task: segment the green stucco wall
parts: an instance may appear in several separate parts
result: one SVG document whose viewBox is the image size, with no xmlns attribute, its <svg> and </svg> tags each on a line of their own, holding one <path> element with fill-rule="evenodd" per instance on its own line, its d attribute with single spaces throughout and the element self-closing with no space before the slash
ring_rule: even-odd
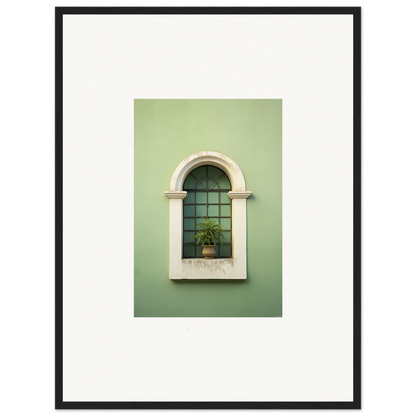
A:
<svg viewBox="0 0 416 416">
<path fill-rule="evenodd" d="M 135 189 L 134 280 L 134 317 L 282 317 L 282 101 L 269 99 L 209 100 L 176 100 L 136 100 L 134 105 L 135 171 L 134 185 Z M 189 155 L 204 150 L 216 151 L 226 155 L 238 164 L 244 174 L 247 190 L 254 192 L 247 202 L 247 281 L 208 280 L 196 281 L 189 280 L 171 281 L 168 276 L 169 260 L 169 200 L 163 195 L 169 188 L 171 176 L 178 164 Z"/>
</svg>

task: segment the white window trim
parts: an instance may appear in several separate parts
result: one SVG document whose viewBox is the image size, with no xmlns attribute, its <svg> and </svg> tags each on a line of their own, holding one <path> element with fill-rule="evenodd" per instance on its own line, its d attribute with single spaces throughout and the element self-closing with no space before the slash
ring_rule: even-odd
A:
<svg viewBox="0 0 416 416">
<path fill-rule="evenodd" d="M 220 153 L 212 151 L 203 151 L 192 154 L 181 162 L 175 170 L 170 181 L 170 190 L 164 193 L 169 200 L 169 276 L 170 280 L 191 279 L 247 279 L 247 258 L 246 199 L 251 195 L 252 191 L 246 191 L 245 179 L 241 170 L 236 163 L 226 156 Z M 204 165 L 213 165 L 223 170 L 228 176 L 231 183 L 232 191 L 228 192 L 228 196 L 231 200 L 232 212 L 232 258 L 214 259 L 182 259 L 183 217 L 183 200 L 188 192 L 183 191 L 183 183 L 189 173 L 194 169 Z"/>
</svg>

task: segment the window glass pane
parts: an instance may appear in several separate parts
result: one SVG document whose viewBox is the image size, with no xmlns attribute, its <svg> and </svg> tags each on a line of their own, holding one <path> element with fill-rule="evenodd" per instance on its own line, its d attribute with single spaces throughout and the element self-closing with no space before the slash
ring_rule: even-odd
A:
<svg viewBox="0 0 416 416">
<path fill-rule="evenodd" d="M 219 180 L 218 182 L 221 189 L 230 189 L 231 191 L 231 185 L 229 180 L 227 176 L 225 175 L 223 175 Z"/>
<path fill-rule="evenodd" d="M 185 217 L 190 216 L 195 216 L 195 205 L 184 205 L 184 215 Z"/>
<path fill-rule="evenodd" d="M 202 254 L 202 246 L 198 245 L 197 247 L 196 245 L 196 257 L 205 257 Z"/>
<path fill-rule="evenodd" d="M 218 223 L 219 223 L 219 218 L 215 217 L 210 217 L 210 219 Z"/>
<path fill-rule="evenodd" d="M 231 216 L 231 206 L 229 205 L 221 205 L 220 208 L 220 215 L 223 216 Z"/>
<path fill-rule="evenodd" d="M 223 257 L 231 257 L 231 246 L 227 245 L 223 245 L 221 246 L 220 247 L 220 256 Z"/>
<path fill-rule="evenodd" d="M 219 214 L 219 205 L 209 205 L 208 208 L 208 216 L 210 217 L 214 216 L 218 216 Z"/>
<path fill-rule="evenodd" d="M 223 203 L 229 204 L 231 201 L 229 197 L 227 196 L 227 192 L 221 192 L 220 195 L 220 202 Z"/>
<path fill-rule="evenodd" d="M 184 204 L 195 203 L 195 193 L 193 192 L 189 192 L 188 190 L 186 198 L 184 200 Z"/>
<path fill-rule="evenodd" d="M 206 166 L 202 166 L 200 167 L 195 169 L 189 174 L 191 175 L 199 181 L 201 179 L 207 176 L 207 168 Z"/>
<path fill-rule="evenodd" d="M 196 195 L 196 203 L 206 203 L 207 201 L 207 193 L 205 192 L 197 192 Z"/>
<path fill-rule="evenodd" d="M 195 235 L 195 232 L 193 231 L 189 232 L 184 232 L 184 244 L 190 243 L 195 244 L 194 240 L 191 239 L 191 236 Z"/>
<path fill-rule="evenodd" d="M 221 218 L 220 223 L 222 229 L 225 230 L 230 230 L 231 228 L 231 219 L 229 218 Z"/>
<path fill-rule="evenodd" d="M 195 189 L 195 184 L 196 186 L 197 181 L 192 175 L 188 175 L 184 183 L 183 188 L 184 190 L 191 189 Z"/>
<path fill-rule="evenodd" d="M 230 243 L 231 241 L 231 232 L 229 231 L 223 231 L 223 234 L 225 238 L 221 241 L 224 243 Z"/>
<path fill-rule="evenodd" d="M 195 255 L 195 245 L 184 245 L 183 252 L 183 256 L 186 257 L 194 257 Z"/>
<path fill-rule="evenodd" d="M 215 192 L 209 192 L 208 195 L 208 203 L 219 203 L 219 193 Z"/>
<path fill-rule="evenodd" d="M 205 205 L 196 205 L 196 216 L 199 217 L 206 217 L 207 215 L 207 206 Z"/>
<path fill-rule="evenodd" d="M 207 188 L 206 183 L 207 182 L 206 179 L 204 179 L 202 180 L 196 184 L 196 189 L 205 189 Z"/>
<path fill-rule="evenodd" d="M 195 219 L 184 219 L 184 230 L 194 230 L 195 228 Z"/>
<path fill-rule="evenodd" d="M 213 189 L 218 188 L 218 186 L 215 181 L 210 178 L 208 178 L 207 183 L 208 190 L 209 189 Z"/>
<path fill-rule="evenodd" d="M 223 175 L 223 171 L 220 169 L 214 166 L 208 166 L 208 174 L 207 176 L 215 180 L 216 182 L 219 178 L 219 177 Z"/>
</svg>

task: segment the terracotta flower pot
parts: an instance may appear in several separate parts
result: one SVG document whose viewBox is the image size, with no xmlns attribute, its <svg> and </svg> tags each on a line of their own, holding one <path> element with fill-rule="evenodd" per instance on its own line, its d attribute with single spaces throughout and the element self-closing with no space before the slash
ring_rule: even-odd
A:
<svg viewBox="0 0 416 416">
<path fill-rule="evenodd" d="M 202 254 L 203 254 L 205 259 L 213 259 L 216 252 L 215 247 L 215 245 L 203 245 Z"/>
</svg>

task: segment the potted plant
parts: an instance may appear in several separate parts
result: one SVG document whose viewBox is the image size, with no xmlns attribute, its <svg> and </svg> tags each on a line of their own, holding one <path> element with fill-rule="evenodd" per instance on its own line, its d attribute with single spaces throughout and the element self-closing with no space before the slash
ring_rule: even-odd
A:
<svg viewBox="0 0 416 416">
<path fill-rule="evenodd" d="M 191 239 L 195 239 L 197 245 L 200 244 L 203 246 L 202 253 L 205 259 L 213 259 L 216 252 L 215 249 L 216 243 L 222 244 L 221 239 L 225 238 L 221 230 L 221 225 L 215 221 L 208 218 L 201 217 L 203 222 L 196 224 L 198 230 L 197 234 L 191 236 Z"/>
</svg>

